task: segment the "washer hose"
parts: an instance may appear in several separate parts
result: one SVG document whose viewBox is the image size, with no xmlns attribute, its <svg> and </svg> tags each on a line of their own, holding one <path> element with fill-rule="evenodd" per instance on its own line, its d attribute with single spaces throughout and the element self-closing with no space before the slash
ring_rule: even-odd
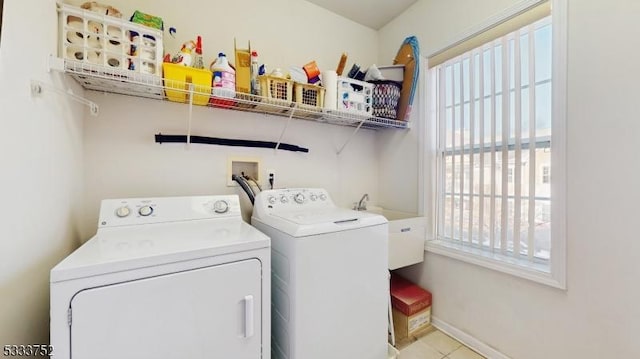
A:
<svg viewBox="0 0 640 359">
<path fill-rule="evenodd" d="M 243 177 L 233 174 L 232 176 L 232 180 L 237 182 L 247 195 L 248 196 L 251 203 L 253 206 L 255 199 L 255 194 L 247 182 Z"/>
</svg>

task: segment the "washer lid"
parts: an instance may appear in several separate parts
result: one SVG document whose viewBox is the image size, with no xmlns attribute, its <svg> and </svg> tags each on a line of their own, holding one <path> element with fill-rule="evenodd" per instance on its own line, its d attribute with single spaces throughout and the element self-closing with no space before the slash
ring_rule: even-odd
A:
<svg viewBox="0 0 640 359">
<path fill-rule="evenodd" d="M 95 236 L 71 254 L 51 270 L 50 282 L 55 282 L 128 270 L 243 251 L 270 247 L 270 241 L 268 237 L 238 218 L 202 220 L 109 228 L 101 228 Z"/>
<path fill-rule="evenodd" d="M 355 229 L 388 223 L 386 218 L 380 215 L 364 212 L 334 207 L 332 208 L 322 208 L 314 210 L 302 210 L 274 212 L 265 218 L 257 219 L 263 223 L 280 230 L 294 237 L 301 237 L 314 235 Z"/>
</svg>

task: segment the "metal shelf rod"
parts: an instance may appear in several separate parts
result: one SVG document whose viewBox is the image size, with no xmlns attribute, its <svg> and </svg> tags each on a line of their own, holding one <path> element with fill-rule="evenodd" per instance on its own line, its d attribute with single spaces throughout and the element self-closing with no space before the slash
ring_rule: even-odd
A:
<svg viewBox="0 0 640 359">
<path fill-rule="evenodd" d="M 187 149 L 190 149 L 191 139 L 192 122 L 193 112 L 193 100 L 194 88 L 193 84 L 189 84 L 189 96 L 188 117 L 188 126 L 187 137 L 187 141 L 186 145 Z"/>
<path fill-rule="evenodd" d="M 30 87 L 31 91 L 31 95 L 34 97 L 42 94 L 44 88 L 45 89 L 57 93 L 64 95 L 75 101 L 84 105 L 88 106 L 90 111 L 91 115 L 97 116 L 99 112 L 99 106 L 94 102 L 72 93 L 71 90 L 66 91 L 45 83 L 38 80 L 31 80 Z"/>
<path fill-rule="evenodd" d="M 297 105 L 293 104 L 295 105 L 293 106 L 291 112 L 278 140 L 276 145 L 274 149 L 274 151 L 278 152 L 277 151 L 279 148 L 285 133 L 292 119 L 296 109 Z"/>
<path fill-rule="evenodd" d="M 359 130 L 365 121 L 366 120 L 362 120 L 359 124 L 351 134 L 347 140 L 337 152 L 337 155 L 340 155 L 350 141 L 352 140 L 355 135 Z"/>
</svg>

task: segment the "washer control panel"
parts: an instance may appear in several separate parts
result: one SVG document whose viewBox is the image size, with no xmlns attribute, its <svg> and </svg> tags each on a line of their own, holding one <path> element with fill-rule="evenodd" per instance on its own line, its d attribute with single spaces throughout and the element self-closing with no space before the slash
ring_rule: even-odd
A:
<svg viewBox="0 0 640 359">
<path fill-rule="evenodd" d="M 241 218 L 239 199 L 238 195 L 223 195 L 219 196 L 166 197 L 150 198 L 109 199 L 102 201 L 98 226 L 105 227 L 133 225 L 138 225 L 154 223 L 173 222 L 215 218 L 236 217 Z"/>
<path fill-rule="evenodd" d="M 272 211 L 320 208 L 325 207 L 335 207 L 326 190 L 322 189 L 296 188 L 286 189 L 266 190 L 258 194 L 255 201 L 254 208 L 261 207 L 261 209 L 271 212 Z"/>
</svg>

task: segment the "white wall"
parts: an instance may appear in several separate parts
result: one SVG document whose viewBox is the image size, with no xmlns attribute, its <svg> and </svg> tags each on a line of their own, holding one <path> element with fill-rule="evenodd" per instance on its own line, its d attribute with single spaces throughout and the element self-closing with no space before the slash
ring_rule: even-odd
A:
<svg viewBox="0 0 640 359">
<path fill-rule="evenodd" d="M 47 55 L 56 51 L 56 35 L 50 30 L 56 27 L 55 0 L 5 0 L 3 28 L 0 46 L 0 152 L 1 164 L 0 187 L 0 254 L 0 345 L 48 343 L 49 326 L 49 270 L 79 243 L 77 220 L 82 190 L 82 121 L 84 109 L 60 95 L 47 91 L 37 98 L 30 97 L 29 80 L 35 79 L 66 89 L 60 76 L 46 73 Z M 82 91 L 72 84 L 76 91 Z"/>
<path fill-rule="evenodd" d="M 418 151 L 419 105 L 418 101 L 422 93 L 419 89 L 416 93 L 410 120 L 410 128 L 405 130 L 383 131 L 378 132 L 376 141 L 378 164 L 379 168 L 378 177 L 380 185 L 379 199 L 378 204 L 385 208 L 410 213 L 419 213 L 418 194 L 418 182 L 419 160 L 417 155 Z"/>
<path fill-rule="evenodd" d="M 87 239 L 95 232 L 100 199 L 136 196 L 159 196 L 237 193 L 241 195 L 246 220 L 252 207 L 244 194 L 235 187 L 227 187 L 227 158 L 240 156 L 260 158 L 262 165 L 262 176 L 266 185 L 267 169 L 276 170 L 276 187 L 326 187 L 338 204 L 349 205 L 368 192 L 373 202 L 377 200 L 378 187 L 375 131 L 360 130 L 339 157 L 336 153 L 355 129 L 293 119 L 282 141 L 308 148 L 309 154 L 263 149 L 201 145 L 193 145 L 189 151 L 181 144 L 155 144 L 153 135 L 160 132 L 164 134 L 185 134 L 187 130 L 186 118 L 188 109 L 186 105 L 91 92 L 86 93 L 101 106 L 100 116 L 85 121 L 84 142 L 84 161 L 86 194 L 83 209 L 82 238 Z M 191 0 L 188 6 L 179 6 L 175 1 L 136 1 L 134 5 L 125 0 L 109 1 L 128 17 L 135 9 L 162 17 L 166 27 L 177 27 L 177 37 L 173 40 L 165 30 L 166 52 L 175 53 L 182 42 L 202 34 L 205 62 L 210 63 L 220 50 L 233 59 L 233 38 L 237 37 L 240 48 L 246 46 L 249 39 L 268 69 L 303 65 L 315 59 L 321 69 L 334 69 L 343 51 L 349 52 L 349 65 L 355 61 L 364 66 L 374 63 L 377 56 L 377 32 L 336 15 L 305 1 L 288 0 L 228 2 L 221 8 L 206 0 Z M 277 141 L 286 123 L 286 118 L 199 107 L 194 108 L 193 135 L 254 140 Z M 84 1 L 71 2 L 77 5 Z"/>
<path fill-rule="evenodd" d="M 299 145 L 310 149 L 308 154 L 280 150 L 217 146 L 194 144 L 188 151 L 183 144 L 155 144 L 153 135 L 157 133 L 170 134 L 185 134 L 187 106 L 112 95 L 90 94 L 91 98 L 102 104 L 100 117 L 85 121 L 85 182 L 86 190 L 83 236 L 88 238 L 95 230 L 100 200 L 105 198 L 236 193 L 240 195 L 244 212 L 252 209 L 245 194 L 236 187 L 227 187 L 227 157 L 249 157 L 261 159 L 261 177 L 266 181 L 268 168 L 275 171 L 275 187 L 326 187 L 337 202 L 345 206 L 357 200 L 362 193 L 369 192 L 374 199 L 378 189 L 377 178 L 377 160 L 374 155 L 375 138 L 371 131 L 360 131 L 338 157 L 336 153 L 354 129 L 304 121 L 291 121 L 282 142 Z M 261 115 L 249 115 L 239 112 L 195 107 L 192 130 L 194 134 L 215 137 L 277 141 L 288 119 Z"/>
<path fill-rule="evenodd" d="M 513 358 L 524 359 L 555 358 L 639 358 L 640 348 L 636 336 L 640 331 L 640 312 L 638 308 L 640 269 L 637 262 L 640 246 L 635 226 L 640 196 L 640 162 L 636 159 L 640 122 L 637 118 L 638 78 L 632 75 L 640 62 L 640 50 L 635 46 L 640 28 L 636 14 L 640 13 L 640 4 L 631 0 L 604 2 L 570 0 L 569 4 L 568 51 L 568 291 L 562 291 L 433 254 L 427 254 L 424 264 L 414 266 L 403 272 L 432 291 L 434 296 L 434 316 L 475 337 Z M 411 9 L 380 32 L 380 52 L 394 48 L 404 36 L 415 33 L 420 36 L 423 54 L 428 54 L 457 35 L 517 1 L 447 1 L 421 0 Z M 408 157 L 406 167 L 412 166 L 415 159 Z"/>
</svg>

